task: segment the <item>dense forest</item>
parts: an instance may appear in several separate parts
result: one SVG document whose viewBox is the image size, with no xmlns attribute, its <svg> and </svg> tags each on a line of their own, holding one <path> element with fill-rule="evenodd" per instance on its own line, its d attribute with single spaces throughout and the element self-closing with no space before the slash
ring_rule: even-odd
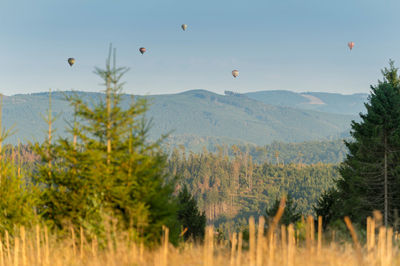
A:
<svg viewBox="0 0 400 266">
<path fill-rule="evenodd" d="M 344 141 L 351 138 L 343 138 L 332 140 L 320 140 L 292 143 L 275 141 L 270 144 L 262 146 L 241 142 L 227 142 L 221 139 L 212 137 L 207 137 L 201 138 L 193 136 L 186 136 L 178 139 L 176 136 L 169 136 L 163 145 L 165 152 L 169 154 L 176 148 L 187 153 L 200 153 L 205 151 L 214 152 L 220 151 L 221 149 L 231 157 L 235 155 L 236 149 L 249 154 L 255 162 L 260 163 L 267 162 L 273 164 L 279 164 L 302 163 L 306 164 L 327 163 L 337 164 L 342 162 L 346 156 L 347 150 Z M 182 144 L 176 145 L 180 142 Z"/>
<path fill-rule="evenodd" d="M 265 212 L 266 208 L 270 207 L 276 199 L 284 195 L 290 195 L 296 204 L 299 211 L 304 214 L 313 214 L 313 207 L 317 202 L 322 192 L 329 189 L 339 177 L 337 165 L 320 163 L 314 164 L 289 163 L 285 165 L 267 162 L 263 163 L 258 163 L 253 160 L 251 155 L 234 147 L 235 155 L 232 157 L 222 150 L 214 153 L 205 151 L 199 154 L 192 153 L 187 156 L 182 150 L 175 149 L 168 162 L 168 172 L 179 177 L 179 186 L 186 185 L 197 200 L 199 208 L 205 212 L 209 223 L 217 225 L 224 224 L 231 226 L 239 226 L 252 215 L 257 217 Z"/>
<path fill-rule="evenodd" d="M 272 164 L 290 164 L 294 163 L 303 164 L 315 164 L 320 163 L 337 164 L 343 161 L 347 153 L 347 149 L 342 138 L 337 140 L 313 141 L 294 143 L 274 142 L 268 145 L 262 146 L 241 145 L 233 145 L 229 151 L 231 156 L 235 154 L 235 146 L 243 152 L 247 153 L 252 156 L 253 160 L 258 163 L 262 163 L 266 162 Z"/>
</svg>

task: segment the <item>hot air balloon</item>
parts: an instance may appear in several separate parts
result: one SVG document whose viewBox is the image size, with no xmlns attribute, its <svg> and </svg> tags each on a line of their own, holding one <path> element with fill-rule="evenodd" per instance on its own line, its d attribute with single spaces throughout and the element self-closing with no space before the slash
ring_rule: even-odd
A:
<svg viewBox="0 0 400 266">
<path fill-rule="evenodd" d="M 139 50 L 142 55 L 146 52 L 146 48 L 142 47 L 139 49 Z"/>
<path fill-rule="evenodd" d="M 349 41 L 348 46 L 351 51 L 354 46 L 354 42 L 350 42 Z"/>
<path fill-rule="evenodd" d="M 75 62 L 75 59 L 73 58 L 68 58 L 68 60 L 67 60 L 70 66 L 72 67 Z"/>
<path fill-rule="evenodd" d="M 187 27 L 187 25 L 186 24 L 182 24 L 181 27 L 183 31 L 186 31 Z"/>
<path fill-rule="evenodd" d="M 233 69 L 232 74 L 234 78 L 238 77 L 239 73 L 239 71 L 238 70 L 234 70 Z"/>
</svg>

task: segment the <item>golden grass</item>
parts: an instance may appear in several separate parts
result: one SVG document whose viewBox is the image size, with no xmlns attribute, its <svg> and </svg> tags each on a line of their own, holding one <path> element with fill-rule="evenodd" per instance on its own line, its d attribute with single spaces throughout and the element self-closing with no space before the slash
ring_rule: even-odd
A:
<svg viewBox="0 0 400 266">
<path fill-rule="evenodd" d="M 298 241 L 298 234 L 293 225 L 277 227 L 282 210 L 278 210 L 277 216 L 271 222 L 268 232 L 264 233 L 264 217 L 259 218 L 257 231 L 254 218 L 249 219 L 249 241 L 245 246 L 242 232 L 232 234 L 229 241 L 217 244 L 213 227 L 207 227 L 204 243 L 200 245 L 185 243 L 176 248 L 169 243 L 169 229 L 164 227 L 162 240 L 160 246 L 149 250 L 142 245 L 128 241 L 126 237 L 120 236 L 108 241 L 108 245 L 104 248 L 100 249 L 95 237 L 88 242 L 82 229 L 78 230 L 70 229 L 70 237 L 62 241 L 57 240 L 56 236 L 49 234 L 46 228 L 37 227 L 32 231 L 27 231 L 21 226 L 18 236 L 11 238 L 7 232 L 0 241 L 0 266 L 13 265 L 94 265 L 113 265 L 117 266 L 130 265 L 158 265 L 162 266 L 173 265 L 228 265 L 232 266 L 247 265 L 255 266 L 268 265 L 286 265 L 290 266 L 301 265 L 372 265 L 380 266 L 400 265 L 400 259 L 398 247 L 398 234 L 394 233 L 392 229 L 379 226 L 380 222 L 377 217 L 367 219 L 367 236 L 365 245 L 361 245 L 349 218 L 345 218 L 345 222 L 353 239 L 352 243 L 340 244 L 334 241 L 327 241 L 322 231 L 322 220 L 319 216 L 317 235 L 314 231 L 314 220 L 308 216 L 305 236 L 305 241 Z M 283 203 L 280 208 L 285 208 Z M 318 241 L 314 241 L 316 235 Z"/>
<path fill-rule="evenodd" d="M 26 232 L 22 229 L 19 236 L 12 239 L 6 236 L 0 243 L 0 266 L 11 265 L 150 265 L 231 265 L 345 265 L 400 265 L 400 260 L 397 246 L 393 244 L 394 239 L 393 230 L 381 227 L 376 231 L 370 229 L 367 242 L 364 247 L 352 244 L 324 243 L 321 234 L 321 241 L 313 243 L 310 230 L 308 233 L 309 245 L 296 242 L 295 231 L 292 225 L 287 228 L 283 226 L 266 237 L 263 233 L 262 219 L 261 217 L 258 232 L 253 229 L 250 230 L 250 236 L 249 247 L 243 247 L 242 234 L 233 234 L 230 243 L 216 243 L 214 237 L 214 231 L 212 227 L 208 227 L 204 245 L 183 244 L 177 248 L 168 243 L 168 228 L 164 229 L 162 244 L 156 249 L 147 249 L 140 245 L 126 241 L 122 238 L 117 240 L 116 245 L 110 245 L 104 249 L 99 249 L 95 241 L 88 242 L 83 238 L 83 233 L 79 233 L 79 239 L 71 237 L 63 241 L 57 241 L 55 237 L 48 235 L 46 229 L 39 229 L 34 232 Z M 254 222 L 250 222 L 250 229 L 254 226 Z M 376 233 L 376 237 L 372 237 Z"/>
</svg>

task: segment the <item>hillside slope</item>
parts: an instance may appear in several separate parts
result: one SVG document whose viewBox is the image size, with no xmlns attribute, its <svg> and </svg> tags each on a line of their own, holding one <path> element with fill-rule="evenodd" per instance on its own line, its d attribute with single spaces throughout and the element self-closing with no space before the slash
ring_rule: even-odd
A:
<svg viewBox="0 0 400 266">
<path fill-rule="evenodd" d="M 332 113 L 343 114 L 356 115 L 360 112 L 364 112 L 365 110 L 364 103 L 369 95 L 360 93 L 357 94 L 345 95 L 337 93 L 309 92 L 298 93 L 289 91 L 279 90 L 273 90 L 271 91 L 263 91 L 246 93 L 242 94 L 249 98 L 268 104 L 279 106 L 289 106 L 291 107 Z"/>
<path fill-rule="evenodd" d="M 203 90 L 195 90 L 177 94 L 157 95 L 149 97 L 151 104 L 147 117 L 153 117 L 153 127 L 150 134 L 154 139 L 164 133 L 171 132 L 174 139 L 197 138 L 205 138 L 218 139 L 218 142 L 239 143 L 253 143 L 259 145 L 264 145 L 273 141 L 296 142 L 319 139 L 334 138 L 338 137 L 349 129 L 351 120 L 356 116 L 334 114 L 270 105 L 239 95 L 221 95 Z M 32 140 L 41 140 L 45 135 L 46 125 L 41 116 L 47 113 L 48 105 L 48 93 L 42 93 L 5 97 L 4 104 L 3 120 L 6 127 L 15 126 L 16 132 L 8 141 L 16 144 L 18 139 L 23 141 Z M 59 135 L 65 135 L 66 121 L 71 121 L 72 111 L 64 99 L 64 93 L 58 92 L 52 94 L 52 114 L 59 117 L 54 125 Z M 103 96 L 98 93 L 89 93 L 79 92 L 81 96 L 88 101 L 95 100 Z M 126 94 L 124 104 L 128 104 L 130 96 Z"/>
</svg>

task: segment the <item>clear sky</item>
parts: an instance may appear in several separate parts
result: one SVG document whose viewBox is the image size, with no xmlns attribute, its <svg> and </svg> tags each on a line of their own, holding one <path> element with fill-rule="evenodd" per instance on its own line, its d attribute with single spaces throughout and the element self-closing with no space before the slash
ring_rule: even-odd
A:
<svg viewBox="0 0 400 266">
<path fill-rule="evenodd" d="M 227 89 L 241 92 L 280 89 L 296 91 L 316 91 L 348 93 L 369 92 L 369 85 L 374 84 L 381 77 L 380 69 L 386 66 L 389 59 L 394 59 L 400 67 L 399 0 L 264 0 L 260 1 L 242 0 L 205 0 L 201 1 L 153 0 L 0 0 L 0 92 L 8 95 L 52 90 L 74 90 L 99 91 L 101 80 L 93 74 L 93 66 L 103 66 L 110 42 L 117 48 L 118 64 L 132 68 L 126 76 L 126 92 L 137 94 L 155 94 L 179 92 L 191 89 L 205 89 L 220 93 Z M 66 62 L 68 57 L 76 57 L 76 63 L 71 69 Z M 234 69 L 241 71 L 239 78 L 233 79 L 230 72 Z M 347 46 L 348 41 L 355 41 L 355 48 L 350 52 Z M 187 31 L 183 32 L 179 26 L 183 23 L 189 24 Z M 142 45 L 147 51 L 142 57 L 138 50 Z"/>
</svg>

